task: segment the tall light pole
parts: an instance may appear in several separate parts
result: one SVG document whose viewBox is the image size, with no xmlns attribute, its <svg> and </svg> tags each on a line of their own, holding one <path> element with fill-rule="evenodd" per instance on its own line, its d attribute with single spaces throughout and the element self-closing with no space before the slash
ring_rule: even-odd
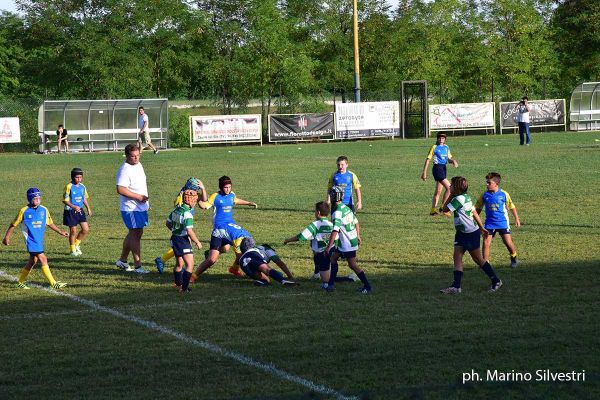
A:
<svg viewBox="0 0 600 400">
<path fill-rule="evenodd" d="M 357 0 L 353 0 L 353 22 L 354 44 L 354 101 L 358 103 L 360 100 L 360 77 L 359 54 L 358 23 L 358 15 Z"/>
</svg>

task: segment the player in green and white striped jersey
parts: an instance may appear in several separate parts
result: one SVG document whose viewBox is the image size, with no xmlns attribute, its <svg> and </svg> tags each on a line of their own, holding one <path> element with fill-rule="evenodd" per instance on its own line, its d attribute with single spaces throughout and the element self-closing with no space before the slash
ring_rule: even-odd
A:
<svg viewBox="0 0 600 400">
<path fill-rule="evenodd" d="M 461 293 L 461 282 L 463 274 L 463 256 L 467 250 L 475 263 L 476 262 L 491 280 L 490 292 L 496 292 L 502 285 L 502 281 L 498 278 L 489 262 L 483 258 L 480 248 L 480 241 L 481 233 L 488 236 L 488 232 L 484 227 L 480 218 L 470 197 L 467 193 L 468 185 L 466 178 L 459 176 L 452 178 L 450 186 L 451 196 L 443 205 L 443 212 L 454 212 L 454 223 L 456 230 L 454 245 L 454 280 L 450 287 L 441 289 L 441 293 L 448 294 L 456 294 Z"/>
<path fill-rule="evenodd" d="M 335 290 L 334 284 L 337 274 L 337 262 L 340 257 L 345 258 L 349 266 L 358 277 L 364 286 L 358 290 L 361 294 L 370 294 L 372 289 L 363 270 L 358 267 L 356 251 L 361 243 L 360 230 L 358 221 L 351 209 L 342 202 L 344 193 L 343 189 L 335 185 L 330 192 L 331 203 L 335 205 L 332 213 L 333 229 L 328 244 L 325 251 L 330 255 L 331 271 L 327 289 L 330 292 Z M 333 253 L 331 251 L 335 243 L 335 249 Z"/>
</svg>

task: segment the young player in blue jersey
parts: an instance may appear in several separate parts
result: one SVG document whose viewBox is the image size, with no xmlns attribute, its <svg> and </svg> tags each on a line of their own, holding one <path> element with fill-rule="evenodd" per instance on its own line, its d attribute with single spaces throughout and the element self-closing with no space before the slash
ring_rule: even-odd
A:
<svg viewBox="0 0 600 400">
<path fill-rule="evenodd" d="M 446 176 L 447 173 L 446 168 L 447 163 L 449 162 L 453 164 L 456 169 L 458 166 L 458 162 L 453 158 L 448 146 L 446 144 L 446 135 L 443 133 L 438 133 L 436 144 L 432 145 L 425 162 L 422 173 L 421 178 L 424 182 L 427 178 L 427 171 L 431 160 L 433 160 L 432 174 L 436 183 L 433 197 L 432 198 L 432 207 L 429 215 L 435 215 L 442 211 L 442 207 L 438 210 L 437 206 L 442 189 L 443 187 L 445 190 L 442 202 L 442 205 L 447 202 L 450 195 L 450 184 Z"/>
<path fill-rule="evenodd" d="M 170 243 L 176 258 L 176 264 L 174 268 L 174 285 L 180 293 L 185 293 L 189 291 L 189 285 L 194 266 L 194 256 L 193 254 L 192 241 L 199 250 L 202 246 L 193 229 L 193 221 L 194 217 L 192 212 L 198 200 L 198 195 L 196 191 L 187 188 L 182 194 L 182 204 L 178 205 L 172 210 L 167 219 L 166 224 L 167 228 L 171 231 L 171 236 Z"/>
<path fill-rule="evenodd" d="M 287 286 L 296 284 L 296 282 L 292 281 L 293 277 L 286 265 L 283 269 L 289 279 L 285 279 L 281 273 L 273 269 L 268 266 L 269 259 L 265 251 L 265 246 L 256 246 L 252 237 L 244 237 L 240 244 L 241 255 L 240 256 L 240 264 L 241 268 L 247 276 L 255 281 L 255 285 L 260 286 L 265 286 L 270 284 L 269 277 L 283 285 Z M 277 264 L 281 267 L 281 264 Z"/>
<path fill-rule="evenodd" d="M 343 189 L 343 198 L 342 203 L 349 207 L 354 212 L 362 209 L 362 200 L 361 185 L 359 180 L 355 173 L 347 169 L 349 162 L 347 156 L 339 156 L 336 161 L 337 167 L 337 171 L 330 177 L 328 182 L 326 202 L 330 204 L 329 191 L 335 186 Z M 353 190 L 356 194 L 356 207 L 354 206 L 353 197 Z"/>
<path fill-rule="evenodd" d="M 83 170 L 74 167 L 71 171 L 71 181 L 65 187 L 63 197 L 64 208 L 63 215 L 63 225 L 69 226 L 69 235 L 70 255 L 76 257 L 81 256 L 82 252 L 80 248 L 80 244 L 89 232 L 89 227 L 84 209 L 84 205 L 87 210 L 88 215 L 92 217 L 92 210 L 89 201 L 89 195 L 85 186 L 82 182 L 83 178 Z M 77 232 L 78 224 L 81 229 Z"/>
<path fill-rule="evenodd" d="M 493 292 L 497 291 L 502 285 L 502 281 L 498 278 L 493 268 L 487 260 L 483 258 L 480 249 L 480 243 L 481 233 L 488 236 L 488 232 L 484 227 L 470 197 L 467 193 L 468 187 L 468 182 L 466 178 L 459 176 L 451 178 L 450 191 L 452 196 L 443 206 L 443 212 L 453 212 L 454 216 L 454 224 L 456 229 L 454 245 L 454 252 L 453 256 L 454 264 L 454 280 L 450 286 L 440 290 L 441 293 L 448 294 L 459 294 L 462 290 L 461 285 L 463 273 L 463 259 L 464 253 L 468 251 L 475 263 L 484 271 L 491 281 L 491 285 L 488 291 Z"/>
<path fill-rule="evenodd" d="M 501 174 L 494 172 L 490 172 L 486 177 L 487 192 L 483 193 L 476 203 L 476 209 L 479 214 L 483 208 L 485 211 L 485 221 L 484 225 L 490 234 L 484 237 L 483 246 L 483 256 L 485 260 L 490 260 L 490 249 L 492 241 L 497 232 L 501 238 L 509 253 L 512 268 L 516 268 L 518 264 L 516 247 L 513 243 L 511 233 L 508 215 L 508 210 L 512 212 L 516 227 L 519 228 L 521 224 L 516 207 L 508 193 L 500 188 Z"/>
<path fill-rule="evenodd" d="M 202 202 L 205 202 L 207 200 L 207 196 L 205 188 L 201 181 L 194 177 L 190 177 L 185 184 L 180 190 L 174 202 L 174 206 L 179 206 L 183 204 L 183 193 L 187 190 L 191 190 L 195 191 L 198 195 L 198 207 L 205 208 Z M 174 252 L 172 248 L 169 248 L 162 256 L 155 258 L 155 264 L 159 273 L 162 274 L 164 270 L 165 264 L 168 260 L 174 257 Z M 191 212 L 194 216 L 196 208 L 192 206 Z"/>
<path fill-rule="evenodd" d="M 35 188 L 28 188 L 27 194 L 28 205 L 22 208 L 8 229 L 3 240 L 4 245 L 10 245 L 10 239 L 13 232 L 16 227 L 21 223 L 22 231 L 29 256 L 28 262 L 22 271 L 18 281 L 17 287 L 23 289 L 30 289 L 26 284 L 27 278 L 35 265 L 39 261 L 43 273 L 52 288 L 56 289 L 60 289 L 66 286 L 66 283 L 56 281 L 53 276 L 48 265 L 48 261 L 44 251 L 44 236 L 46 227 L 48 227 L 62 236 L 68 237 L 68 233 L 62 231 L 54 224 L 49 212 L 45 207 L 41 205 L 41 193 L 39 189 Z"/>
<path fill-rule="evenodd" d="M 199 275 L 216 263 L 221 253 L 227 252 L 233 244 L 236 255 L 234 263 L 228 270 L 232 275 L 241 276 L 238 263 L 240 254 L 239 246 L 243 237 L 250 236 L 244 229 L 237 224 L 233 218 L 233 210 L 235 205 L 243 205 L 257 208 L 257 204 L 253 202 L 248 201 L 238 198 L 232 190 L 232 180 L 227 176 L 223 176 L 219 178 L 219 192 L 211 194 L 206 202 L 202 203 L 203 208 L 213 208 L 213 231 L 211 236 L 210 249 L 205 254 L 206 258 L 199 266 L 191 281 L 195 281 Z"/>
<path fill-rule="evenodd" d="M 364 294 L 368 294 L 372 292 L 372 288 L 364 272 L 358 265 L 356 252 L 362 242 L 360 234 L 360 227 L 357 219 L 354 213 L 342 202 L 344 192 L 342 188 L 334 186 L 330 192 L 332 207 L 332 215 L 333 227 L 325 252 L 330 255 L 331 270 L 328 284 L 325 289 L 329 292 L 335 291 L 335 285 L 338 269 L 338 260 L 342 258 L 347 260 L 349 266 L 354 272 L 362 283 L 363 287 L 359 289 L 359 293 Z"/>
</svg>

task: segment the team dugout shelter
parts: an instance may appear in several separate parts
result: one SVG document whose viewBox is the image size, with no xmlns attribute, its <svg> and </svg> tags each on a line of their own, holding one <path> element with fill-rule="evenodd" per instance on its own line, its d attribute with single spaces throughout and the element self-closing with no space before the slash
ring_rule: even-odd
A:
<svg viewBox="0 0 600 400">
<path fill-rule="evenodd" d="M 600 129 L 600 82 L 584 82 L 576 87 L 572 93 L 570 101 L 570 129 L 575 131 L 586 130 L 595 130 Z"/>
<path fill-rule="evenodd" d="M 137 142 L 139 128 L 139 107 L 143 107 L 149 118 L 149 126 L 152 143 L 159 148 L 163 149 L 168 147 L 168 99 L 115 99 L 113 100 L 46 100 L 40 107 L 38 113 L 38 124 L 39 148 L 40 152 L 49 152 L 56 148 L 56 132 L 60 123 L 68 132 L 69 147 L 71 151 L 116 151 L 123 150 L 127 144 Z"/>
</svg>

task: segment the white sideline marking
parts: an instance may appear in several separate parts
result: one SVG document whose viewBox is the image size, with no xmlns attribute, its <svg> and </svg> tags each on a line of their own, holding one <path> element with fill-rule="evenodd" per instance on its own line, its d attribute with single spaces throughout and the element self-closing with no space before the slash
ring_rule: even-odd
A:
<svg viewBox="0 0 600 400">
<path fill-rule="evenodd" d="M 265 364 L 243 355 L 232 351 L 227 350 L 219 346 L 203 340 L 198 340 L 169 328 L 147 320 L 130 315 L 125 314 L 115 309 L 103 306 L 91 300 L 84 299 L 71 294 L 35 284 L 27 284 L 33 288 L 40 289 L 55 295 L 62 296 L 98 311 L 107 313 L 124 320 L 135 323 L 154 331 L 167 335 L 194 346 L 202 348 L 216 354 L 233 360 L 245 365 L 254 367 L 262 370 L 272 375 L 299 385 L 304 387 L 317 393 L 333 396 L 340 400 L 358 400 L 358 398 L 353 396 L 347 396 L 333 389 L 279 369 L 272 364 Z M 4 271 L 0 269 L 0 276 L 5 278 L 16 283 L 18 279 L 8 274 Z"/>
</svg>

